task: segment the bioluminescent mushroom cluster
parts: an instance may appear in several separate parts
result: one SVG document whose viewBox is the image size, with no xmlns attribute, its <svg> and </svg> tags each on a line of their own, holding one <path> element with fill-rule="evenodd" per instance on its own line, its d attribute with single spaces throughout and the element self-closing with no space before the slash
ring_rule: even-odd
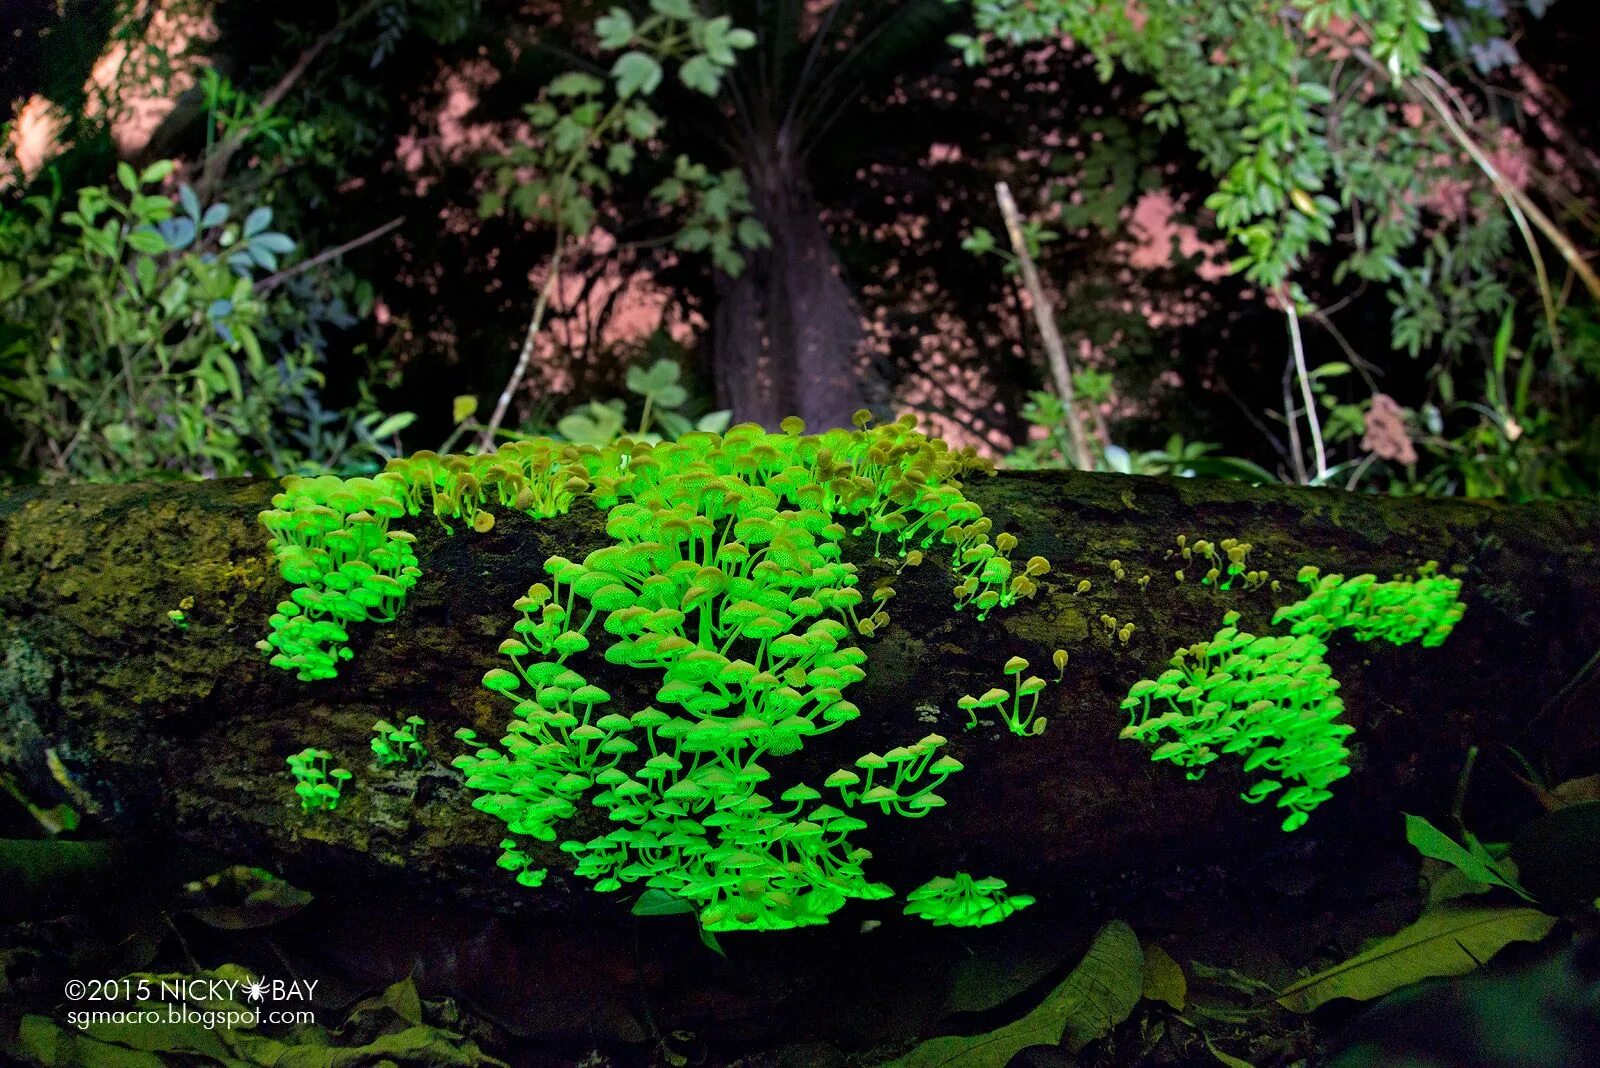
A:
<svg viewBox="0 0 1600 1068">
<path fill-rule="evenodd" d="M 1185 768 L 1190 779 L 1199 779 L 1208 765 L 1224 754 L 1242 754 L 1246 771 L 1264 770 L 1271 776 L 1255 783 L 1243 797 L 1256 803 L 1279 791 L 1276 804 L 1288 810 L 1282 826 L 1288 832 L 1304 824 L 1311 810 L 1332 795 L 1327 787 L 1350 772 L 1343 740 L 1354 728 L 1337 721 L 1344 708 L 1337 694 L 1339 685 L 1322 659 L 1327 647 L 1317 637 L 1257 636 L 1237 629 L 1237 612 L 1228 612 L 1223 627 L 1210 639 L 1176 651 L 1168 668 L 1155 679 L 1136 682 L 1121 705 L 1132 717 L 1120 736 L 1155 745 L 1151 758 Z"/>
<path fill-rule="evenodd" d="M 1277 805 L 1287 810 L 1282 827 L 1291 832 L 1304 824 L 1315 807 L 1332 796 L 1328 786 L 1350 772 L 1344 742 L 1354 728 L 1338 721 L 1344 709 L 1337 681 L 1324 661 L 1327 637 L 1336 630 L 1349 629 L 1359 641 L 1382 637 L 1398 645 L 1420 639 L 1424 646 L 1438 646 L 1464 614 L 1459 580 L 1439 576 L 1431 560 L 1413 577 L 1380 583 L 1370 574 L 1347 580 L 1338 574 L 1321 577 L 1315 567 L 1302 568 L 1298 578 L 1313 589 L 1307 599 L 1278 609 L 1273 621 L 1293 620 L 1291 636 L 1257 636 L 1238 630 L 1239 613 L 1230 611 L 1213 639 L 1177 650 L 1162 675 L 1135 683 L 1121 705 L 1132 717 L 1120 736 L 1153 744 L 1152 759 L 1184 767 L 1192 780 L 1223 753 L 1243 756 L 1245 772 L 1268 772 L 1241 796 L 1253 804 L 1275 794 Z"/>
<path fill-rule="evenodd" d="M 963 872 L 950 877 L 936 877 L 909 893 L 904 913 L 925 919 L 937 926 L 977 927 L 999 923 L 1014 913 L 1033 904 L 1036 900 L 1030 895 L 1009 895 L 1005 893 L 1006 882 L 996 877 L 975 878 Z"/>
<path fill-rule="evenodd" d="M 1437 647 L 1447 638 L 1464 613 L 1465 606 L 1459 599 L 1461 580 L 1437 575 L 1437 563 L 1429 560 L 1412 579 L 1398 576 L 1392 581 L 1380 582 L 1370 573 L 1347 579 L 1337 573 L 1321 577 L 1317 567 L 1302 567 L 1298 579 L 1312 589 L 1310 594 L 1299 602 L 1278 609 L 1272 622 L 1292 621 L 1291 633 L 1324 636 L 1335 630 L 1349 630 L 1357 640 L 1366 641 L 1381 638 L 1397 645 L 1419 641 L 1425 647 Z"/>
<path fill-rule="evenodd" d="M 333 756 L 327 751 L 309 747 L 285 759 L 295 781 L 295 793 L 300 798 L 302 809 L 307 811 L 336 809 L 345 783 L 352 778 L 352 773 L 343 768 L 329 768 Z"/>
<path fill-rule="evenodd" d="M 1040 556 L 1013 566 L 1014 536 L 990 536 L 991 523 L 962 492 L 959 476 L 992 470 L 984 460 L 918 433 L 911 417 L 876 428 L 862 412 L 855 429 L 811 435 L 793 418 L 776 435 L 751 424 L 662 444 L 625 441 L 603 448 L 532 441 L 473 458 L 419 453 L 371 479 L 291 479 L 263 518 L 284 574 L 299 587 L 273 618 L 272 662 L 310 679 L 333 675 L 351 621 L 389 618 L 418 573 L 408 534 L 388 529 L 389 520 L 424 510 L 483 529 L 491 503 L 541 518 L 564 511 L 581 495 L 606 511 L 610 544 L 578 562 L 557 556 L 515 607 L 521 615 L 500 650 L 510 665 L 489 671 L 483 684 L 507 699 L 512 717 L 499 746 L 481 745 L 471 729 L 456 735 L 479 748 L 454 760 L 480 794 L 474 806 L 503 820 L 512 834 L 549 842 L 584 803 L 603 812 L 612 830 L 560 846 L 600 891 L 640 882 L 691 901 L 709 930 L 769 929 L 821 923 L 849 899 L 890 895 L 863 872 L 869 853 L 849 840 L 868 808 L 913 819 L 945 805 L 937 786 L 961 767 L 937 734 L 860 759 L 826 777 L 836 803 L 802 782 L 777 791 L 763 761 L 797 752 L 808 738 L 837 730 L 861 715 L 843 693 L 864 677 L 865 652 L 848 642 L 887 624 L 888 583 L 863 594 L 855 565 L 841 559 L 846 535 L 869 535 L 913 565 L 938 540 L 951 546 L 955 605 L 985 615 L 1033 593 L 1050 564 Z M 608 664 L 650 675 L 649 697 L 626 708 L 579 670 L 598 655 Z M 530 885 L 535 879 L 529 856 L 510 837 L 501 860 Z"/>
<path fill-rule="evenodd" d="M 1047 718 L 1037 714 L 1039 696 L 1047 684 L 1046 680 L 1037 676 L 1023 676 L 1030 663 L 1020 656 L 1012 656 L 1003 667 L 1003 673 L 1014 680 L 1011 692 L 997 686 L 978 696 L 964 695 L 958 699 L 957 707 L 969 714 L 966 729 L 971 730 L 979 726 L 978 712 L 982 710 L 997 709 L 1003 721 L 1013 734 L 1022 736 L 1043 734 L 1048 724 Z M 1069 657 L 1065 650 L 1055 650 L 1052 660 L 1058 672 L 1055 682 L 1062 682 Z"/>
</svg>

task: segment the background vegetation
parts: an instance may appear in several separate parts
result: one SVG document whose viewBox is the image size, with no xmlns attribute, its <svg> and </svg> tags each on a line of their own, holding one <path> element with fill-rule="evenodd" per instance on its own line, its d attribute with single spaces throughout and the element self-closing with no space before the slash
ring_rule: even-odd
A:
<svg viewBox="0 0 1600 1068">
<path fill-rule="evenodd" d="M 13 481 L 373 469 L 401 448 L 474 448 L 532 432 L 592 440 L 802 414 L 813 426 L 846 424 L 855 408 L 920 412 L 940 431 L 1024 465 L 1332 483 L 1379 492 L 1498 496 L 1593 495 L 1600 487 L 1600 334 L 1594 315 L 1595 96 L 1578 60 L 1596 18 L 1588 5 L 1530 0 L 1299 0 L 1208 8 L 1162 0 L 1122 6 L 1067 0 L 587 3 L 409 0 L 263 5 L 220 0 L 73 0 L 15 4 L 15 45 L 0 60 L 7 135 L 0 207 L 0 455 Z M 1038 286 L 1031 294 L 994 192 L 1008 182 Z M 1056 355 L 1040 338 L 1038 304 L 1062 339 Z"/>
</svg>

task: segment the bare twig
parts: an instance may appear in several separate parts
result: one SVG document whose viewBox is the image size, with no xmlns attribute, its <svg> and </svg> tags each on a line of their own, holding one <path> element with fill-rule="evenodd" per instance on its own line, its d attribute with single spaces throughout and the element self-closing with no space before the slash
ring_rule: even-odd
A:
<svg viewBox="0 0 1600 1068">
<path fill-rule="evenodd" d="M 266 292 L 292 277 L 321 265 L 348 252 L 378 239 L 401 225 L 405 220 L 404 215 L 390 220 L 378 227 L 352 240 L 324 251 L 302 262 L 268 276 L 255 284 L 254 289 L 258 292 Z"/>
<path fill-rule="evenodd" d="M 1311 437 L 1316 469 L 1316 479 L 1319 483 L 1327 477 L 1327 465 L 1319 418 L 1316 412 L 1300 327 L 1298 311 L 1294 299 L 1281 283 L 1278 288 L 1278 297 L 1283 304 L 1288 322 L 1294 363 Z"/>
<path fill-rule="evenodd" d="M 1021 218 L 1008 184 L 1004 181 L 997 183 L 996 192 L 1005 225 L 1019 265 L 1024 283 L 1029 292 L 1036 322 L 1041 333 L 1057 394 L 1061 399 L 1073 453 L 1070 458 L 1074 467 L 1080 470 L 1093 470 L 1093 456 L 1086 433 L 1075 407 L 1070 363 L 1054 317 L 1053 308 L 1044 292 L 1023 233 Z"/>
<path fill-rule="evenodd" d="M 480 436 L 480 451 L 488 452 L 492 449 L 495 435 L 504 420 L 512 398 L 526 374 L 532 355 L 536 338 L 542 327 L 544 318 L 555 289 L 559 281 L 562 256 L 561 242 L 558 234 L 556 249 L 549 262 L 546 277 L 542 286 L 515 366 L 498 400 L 493 413 Z"/>
</svg>

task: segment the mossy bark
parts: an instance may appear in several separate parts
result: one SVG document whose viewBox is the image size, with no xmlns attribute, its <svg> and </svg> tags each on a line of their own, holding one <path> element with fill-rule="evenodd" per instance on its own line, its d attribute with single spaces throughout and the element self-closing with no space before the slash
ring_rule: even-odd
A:
<svg viewBox="0 0 1600 1068">
<path fill-rule="evenodd" d="M 860 840 L 875 851 L 872 874 L 903 891 L 932 875 L 964 870 L 1001 876 L 1028 892 L 1197 857 L 1219 860 L 1397 821 L 1400 808 L 1439 813 L 1470 746 L 1512 746 L 1556 778 L 1593 769 L 1600 752 L 1599 680 L 1580 671 L 1600 646 L 1600 506 L 1572 502 L 1524 506 L 1376 498 L 1329 491 L 1055 473 L 978 480 L 968 488 L 1001 530 L 1017 534 L 1019 558 L 1041 553 L 1054 563 L 1038 597 L 981 622 L 950 609 L 949 576 L 938 553 L 897 579 L 891 625 L 867 642 L 869 679 L 849 694 L 865 712 L 860 721 L 770 765 L 787 784 L 937 730 L 967 769 L 945 784 L 948 807 L 920 821 L 876 816 Z M 504 516 L 487 535 L 414 519 L 424 575 L 398 623 L 355 627 L 355 657 L 333 682 L 307 684 L 268 666 L 254 645 L 285 592 L 255 518 L 275 489 L 266 481 L 221 483 L 29 489 L 0 494 L 0 766 L 35 803 L 69 802 L 111 833 L 173 838 L 277 870 L 311 889 L 383 882 L 421 900 L 472 902 L 497 911 L 598 913 L 621 904 L 576 890 L 553 846 L 537 854 L 552 870 L 546 888 L 526 891 L 493 865 L 503 826 L 477 811 L 449 759 L 462 748 L 451 733 L 464 725 L 497 739 L 507 719 L 506 704 L 479 684 L 514 616 L 511 606 L 555 552 L 577 559 L 605 542 L 600 516 L 585 503 L 553 521 Z M 1225 758 L 1197 783 L 1116 735 L 1126 719 L 1116 706 L 1132 681 L 1159 673 L 1176 647 L 1210 636 L 1231 607 L 1250 630 L 1268 629 L 1273 608 L 1299 596 L 1293 575 L 1305 563 L 1348 574 L 1409 572 L 1429 558 L 1462 579 L 1469 611 L 1448 642 L 1435 650 L 1333 639 L 1330 659 L 1354 726 L 1355 771 L 1303 831 L 1283 836 L 1274 809 L 1242 805 L 1239 763 Z M 1022 654 L 1043 674 L 1056 647 L 1072 655 L 1065 683 L 1045 690 L 1046 733 L 1021 739 L 994 725 L 967 732 L 955 699 L 1001 683 L 1001 663 Z M 1177 534 L 1252 542 L 1249 566 L 1267 569 L 1283 589 L 1217 591 L 1173 578 Z M 336 812 L 304 814 L 297 804 L 283 758 L 313 744 L 356 774 Z M 432 757 L 420 771 L 377 771 L 367 753 L 373 720 L 423 716 Z M 624 700 L 649 700 L 642 680 L 597 676 Z M 1102 613 L 1137 627 L 1127 645 L 1103 635 Z M 865 584 L 890 571 L 888 562 L 861 560 Z M 186 630 L 166 618 L 190 597 Z"/>
</svg>

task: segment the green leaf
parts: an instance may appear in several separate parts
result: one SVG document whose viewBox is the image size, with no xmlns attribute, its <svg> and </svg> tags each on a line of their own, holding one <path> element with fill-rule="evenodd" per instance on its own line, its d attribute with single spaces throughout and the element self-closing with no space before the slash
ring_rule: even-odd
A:
<svg viewBox="0 0 1600 1068">
<path fill-rule="evenodd" d="M 650 888 L 645 890 L 635 902 L 631 910 L 632 914 L 638 916 L 657 916 L 695 913 L 695 905 L 686 899 L 657 888 Z"/>
<path fill-rule="evenodd" d="M 1423 855 L 1452 865 L 1473 881 L 1508 888 L 1529 900 L 1533 900 L 1513 879 L 1508 877 L 1486 854 L 1472 851 L 1456 842 L 1422 817 L 1406 813 L 1407 840 Z"/>
<path fill-rule="evenodd" d="M 737 233 L 740 243 L 747 248 L 770 248 L 772 244 L 771 238 L 768 232 L 761 222 L 753 216 L 746 216 L 738 222 Z"/>
<path fill-rule="evenodd" d="M 244 392 L 242 382 L 235 362 L 225 354 L 220 352 L 215 355 L 214 359 L 224 378 L 228 389 L 235 401 L 242 402 L 244 398 Z"/>
<path fill-rule="evenodd" d="M 637 102 L 625 110 L 623 114 L 624 127 L 630 136 L 639 140 L 646 140 L 654 136 L 660 128 L 661 120 L 653 111 L 643 104 Z"/>
<path fill-rule="evenodd" d="M 1019 1050 L 1031 1045 L 1058 1045 L 1064 1040 L 1074 1053 L 1129 1017 L 1141 997 L 1143 954 L 1134 931 L 1123 921 L 1113 921 L 1100 930 L 1082 962 L 1027 1016 L 995 1031 L 976 1036 L 948 1036 L 929 1040 L 882 1068 L 1003 1068 Z"/>
<path fill-rule="evenodd" d="M 167 251 L 167 244 L 161 234 L 152 228 L 142 228 L 129 232 L 127 239 L 127 245 L 136 251 L 147 255 L 155 255 Z"/>
<path fill-rule="evenodd" d="M 567 72 L 553 79 L 548 89 L 550 95 L 556 97 L 570 97 L 599 94 L 604 88 L 604 83 L 591 75 L 581 72 Z"/>
<path fill-rule="evenodd" d="M 704 432 L 720 434 L 727 430 L 731 422 L 732 410 L 724 409 L 708 413 L 695 422 L 695 429 Z"/>
<path fill-rule="evenodd" d="M 605 445 L 616 439 L 624 429 L 624 416 L 616 407 L 596 402 L 591 402 L 586 406 L 563 418 L 557 424 L 557 431 L 568 440 L 580 444 Z"/>
<path fill-rule="evenodd" d="M 657 60 L 642 51 L 629 51 L 617 59 L 610 72 L 615 83 L 618 96 L 626 99 L 638 93 L 649 95 L 659 86 L 663 75 L 662 68 Z"/>
<path fill-rule="evenodd" d="M 263 206 L 252 210 L 246 218 L 243 228 L 242 237 L 250 238 L 264 231 L 270 223 L 273 215 L 271 208 Z"/>
<path fill-rule="evenodd" d="M 607 153 L 606 167 L 614 173 L 626 175 L 631 171 L 637 152 L 631 144 L 619 143 L 611 146 Z"/>
<path fill-rule="evenodd" d="M 156 161 L 145 168 L 139 179 L 140 183 L 144 185 L 156 184 L 166 179 L 175 170 L 175 162 L 169 159 Z"/>
<path fill-rule="evenodd" d="M 701 43 L 706 55 L 714 63 L 722 67 L 735 65 L 736 57 L 727 37 L 732 27 L 732 20 L 730 16 L 723 15 L 706 21 L 701 26 Z"/>
<path fill-rule="evenodd" d="M 416 414 L 411 412 L 401 412 L 390 415 L 371 431 L 372 438 L 382 439 L 393 435 L 410 426 L 416 420 Z"/>
<path fill-rule="evenodd" d="M 1333 999 L 1370 1000 L 1427 978 L 1468 974 L 1513 941 L 1540 941 L 1555 926 L 1557 918 L 1525 906 L 1489 907 L 1454 900 L 1424 912 L 1416 922 L 1353 958 L 1327 970 L 1296 982 L 1279 993 L 1277 1002 L 1292 1011 L 1308 1012 Z"/>
<path fill-rule="evenodd" d="M 624 9 L 614 6 L 607 14 L 596 21 L 595 28 L 600 46 L 605 49 L 614 50 L 623 48 L 630 44 L 634 36 L 636 27 L 632 15 Z"/>
<path fill-rule="evenodd" d="M 650 8 L 654 11 L 672 18 L 687 21 L 696 18 L 696 12 L 692 0 L 650 0 Z"/>
<path fill-rule="evenodd" d="M 473 417 L 477 410 L 479 402 L 475 395 L 457 395 L 452 402 L 452 420 L 453 424 L 459 424 Z"/>
<path fill-rule="evenodd" d="M 120 184 L 131 193 L 137 193 L 140 187 L 138 175 L 129 163 L 122 161 L 117 164 L 117 176 Z"/>
<path fill-rule="evenodd" d="M 716 96 L 719 90 L 721 76 L 717 67 L 707 56 L 698 55 L 685 62 L 679 69 L 679 80 L 687 87 L 709 96 Z"/>
</svg>

